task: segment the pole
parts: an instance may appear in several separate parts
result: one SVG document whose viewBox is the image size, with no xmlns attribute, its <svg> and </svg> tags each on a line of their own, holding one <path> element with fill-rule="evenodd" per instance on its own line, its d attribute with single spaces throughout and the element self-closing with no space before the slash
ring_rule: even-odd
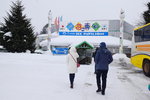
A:
<svg viewBox="0 0 150 100">
<path fill-rule="evenodd" d="M 123 28 L 125 15 L 123 10 L 121 8 L 120 15 L 120 44 L 119 53 L 122 54 L 123 52 Z"/>
<path fill-rule="evenodd" d="M 48 38 L 48 43 L 47 47 L 50 52 L 50 47 L 51 35 L 51 26 L 52 20 L 52 16 L 51 9 L 48 14 L 48 36 L 47 40 Z"/>
</svg>

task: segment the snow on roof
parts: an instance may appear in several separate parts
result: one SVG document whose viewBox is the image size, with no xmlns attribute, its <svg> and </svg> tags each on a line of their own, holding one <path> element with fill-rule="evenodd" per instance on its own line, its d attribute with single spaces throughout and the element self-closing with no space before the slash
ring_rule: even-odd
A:
<svg viewBox="0 0 150 100">
<path fill-rule="evenodd" d="M 11 32 L 8 32 L 3 35 L 6 36 L 12 37 L 12 36 Z"/>
<path fill-rule="evenodd" d="M 74 44 L 78 44 L 84 41 L 86 41 L 90 43 L 91 44 L 95 45 L 99 45 L 99 43 L 104 42 L 107 44 L 105 45 L 114 46 L 119 46 L 120 44 L 120 39 L 116 37 L 108 36 L 60 36 L 56 38 L 54 38 L 52 39 L 50 44 L 53 45 L 67 45 L 71 44 L 69 45 Z M 131 45 L 131 41 L 127 40 L 124 39 L 123 41 L 123 45 L 126 46 L 130 47 L 129 46 Z"/>
<path fill-rule="evenodd" d="M 70 46 L 75 46 L 75 47 L 80 44 L 84 42 L 86 42 L 93 47 L 94 47 L 93 44 L 90 43 L 86 41 L 81 41 L 83 42 L 79 41 L 75 41 L 77 42 L 73 42 Z"/>
</svg>

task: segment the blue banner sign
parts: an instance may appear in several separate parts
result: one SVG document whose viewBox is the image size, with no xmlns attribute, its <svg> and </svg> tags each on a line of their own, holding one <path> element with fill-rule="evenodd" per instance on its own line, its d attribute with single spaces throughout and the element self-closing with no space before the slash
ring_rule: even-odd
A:
<svg viewBox="0 0 150 100">
<path fill-rule="evenodd" d="M 59 32 L 59 35 L 72 36 L 108 36 L 108 32 Z"/>
<path fill-rule="evenodd" d="M 53 54 L 68 54 L 68 48 L 53 48 L 52 51 Z"/>
</svg>

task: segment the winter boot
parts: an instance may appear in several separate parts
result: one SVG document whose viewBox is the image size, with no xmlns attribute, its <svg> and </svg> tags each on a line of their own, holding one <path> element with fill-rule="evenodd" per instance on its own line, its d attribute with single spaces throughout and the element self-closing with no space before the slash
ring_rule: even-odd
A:
<svg viewBox="0 0 150 100">
<path fill-rule="evenodd" d="M 105 91 L 103 89 L 101 93 L 103 95 L 105 95 Z"/>
<path fill-rule="evenodd" d="M 101 88 L 99 88 L 95 91 L 97 92 L 101 92 Z"/>
<path fill-rule="evenodd" d="M 73 84 L 71 84 L 70 87 L 71 88 L 73 89 Z"/>
</svg>

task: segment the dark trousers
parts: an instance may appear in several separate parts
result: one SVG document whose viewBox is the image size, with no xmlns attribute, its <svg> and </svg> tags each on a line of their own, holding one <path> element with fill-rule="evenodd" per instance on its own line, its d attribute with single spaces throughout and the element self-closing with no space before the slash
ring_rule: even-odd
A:
<svg viewBox="0 0 150 100">
<path fill-rule="evenodd" d="M 75 75 L 75 74 L 69 74 L 70 85 L 71 84 L 72 86 L 74 81 Z"/>
<path fill-rule="evenodd" d="M 108 70 L 96 70 L 96 77 L 97 85 L 98 89 L 101 89 L 101 75 L 102 77 L 102 91 L 105 91 L 106 87 L 107 77 Z"/>
</svg>

